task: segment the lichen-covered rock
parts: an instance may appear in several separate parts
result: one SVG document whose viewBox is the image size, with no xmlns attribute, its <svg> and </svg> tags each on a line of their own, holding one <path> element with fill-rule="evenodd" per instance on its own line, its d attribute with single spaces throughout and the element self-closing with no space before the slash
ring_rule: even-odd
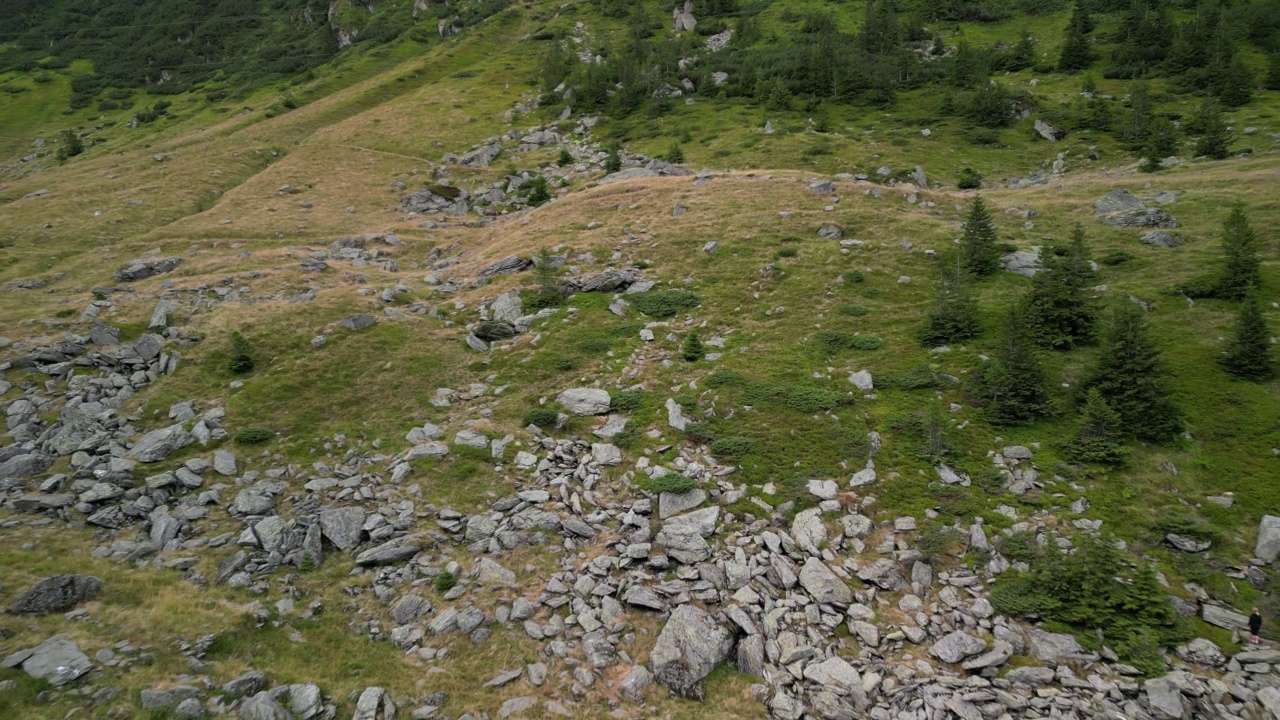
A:
<svg viewBox="0 0 1280 720">
<path fill-rule="evenodd" d="M 725 661 L 733 650 L 734 642 L 732 634 L 707 613 L 694 605 L 686 604 L 680 606 L 674 611 L 661 632 L 650 655 L 650 663 L 655 679 L 678 696 L 700 700 L 704 698 L 703 680 L 713 669 Z"/>
</svg>

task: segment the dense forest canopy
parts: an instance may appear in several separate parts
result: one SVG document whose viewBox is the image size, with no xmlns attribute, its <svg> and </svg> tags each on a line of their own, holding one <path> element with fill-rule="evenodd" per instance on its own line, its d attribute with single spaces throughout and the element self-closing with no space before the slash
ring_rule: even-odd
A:
<svg viewBox="0 0 1280 720">
<path fill-rule="evenodd" d="M 507 6 L 507 0 L 489 0 L 433 3 L 419 14 L 410 2 L 382 7 L 354 2 L 321 0 L 92 0 L 74 3 L 43 0 L 0 0 L 0 71 L 66 68 L 73 60 L 90 60 L 93 71 L 74 76 L 72 108 L 85 106 L 105 91 L 145 87 L 150 94 L 171 95 L 187 92 L 211 81 L 228 80 L 258 84 L 296 76 L 331 60 L 347 42 L 385 43 L 414 28 L 416 39 L 425 42 L 438 37 L 437 19 L 445 19 L 450 28 L 467 26 Z"/>
</svg>

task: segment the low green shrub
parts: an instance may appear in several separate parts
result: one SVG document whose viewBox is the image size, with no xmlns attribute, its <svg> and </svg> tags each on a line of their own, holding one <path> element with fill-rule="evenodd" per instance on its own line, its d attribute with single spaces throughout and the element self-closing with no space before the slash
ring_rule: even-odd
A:
<svg viewBox="0 0 1280 720">
<path fill-rule="evenodd" d="M 433 584 L 436 591 L 443 594 L 454 588 L 457 583 L 457 577 L 452 573 L 446 570 L 441 570 L 436 576 Z"/>
<path fill-rule="evenodd" d="M 597 337 L 584 340 L 579 344 L 579 348 L 585 353 L 592 355 L 602 355 L 608 352 L 611 348 L 611 341 L 606 338 L 601 338 Z"/>
<path fill-rule="evenodd" d="M 709 425 L 699 422 L 691 422 L 686 424 L 685 430 L 686 438 L 691 442 L 699 444 L 710 444 L 714 442 L 716 437 Z"/>
<path fill-rule="evenodd" d="M 693 309 L 699 305 L 699 300 L 694 293 L 683 290 L 663 290 L 637 294 L 630 302 L 640 313 L 654 318 L 663 319 L 673 317 L 681 312 Z"/>
<path fill-rule="evenodd" d="M 711 453 L 719 459 L 732 461 L 740 458 L 752 452 L 755 448 L 755 442 L 750 438 L 738 436 L 729 436 L 716 439 L 711 446 Z"/>
<path fill-rule="evenodd" d="M 735 371 L 727 370 L 718 370 L 706 378 L 705 383 L 709 388 L 717 388 L 733 386 L 742 386 L 746 384 L 747 380 L 745 376 Z"/>
<path fill-rule="evenodd" d="M 697 483 L 693 479 L 680 475 L 671 474 L 652 479 L 648 482 L 648 489 L 650 493 L 658 494 L 666 492 L 675 493 L 682 493 L 687 492 L 697 487 Z"/>
<path fill-rule="evenodd" d="M 273 437 L 272 431 L 262 428 L 245 428 L 235 433 L 233 439 L 236 444 L 243 445 L 252 445 L 265 443 Z"/>
<path fill-rule="evenodd" d="M 610 407 L 611 411 L 618 412 L 625 412 L 629 413 L 638 411 L 642 409 L 647 405 L 648 395 L 645 391 L 639 390 L 634 391 L 618 392 L 610 392 L 611 403 Z"/>
<path fill-rule="evenodd" d="M 527 411 L 524 415 L 522 419 L 523 426 L 527 426 L 532 425 L 543 428 L 551 428 L 555 426 L 558 420 L 558 412 L 554 409 L 546 407 L 535 407 Z"/>
</svg>

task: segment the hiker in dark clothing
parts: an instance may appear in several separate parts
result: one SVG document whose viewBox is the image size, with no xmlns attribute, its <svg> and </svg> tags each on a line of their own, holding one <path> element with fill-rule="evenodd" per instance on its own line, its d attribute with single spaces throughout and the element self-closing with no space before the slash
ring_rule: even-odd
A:
<svg viewBox="0 0 1280 720">
<path fill-rule="evenodd" d="M 1251 644 L 1256 645 L 1260 643 L 1259 635 L 1262 623 L 1262 618 L 1258 608 L 1254 607 L 1248 621 L 1251 636 L 1250 640 Z"/>
</svg>

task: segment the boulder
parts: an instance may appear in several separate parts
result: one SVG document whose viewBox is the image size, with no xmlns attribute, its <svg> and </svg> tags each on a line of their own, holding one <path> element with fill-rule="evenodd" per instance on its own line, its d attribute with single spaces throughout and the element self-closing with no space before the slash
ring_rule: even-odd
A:
<svg viewBox="0 0 1280 720">
<path fill-rule="evenodd" d="M 1079 654 L 1085 652 L 1074 636 L 1062 633 L 1051 633 L 1034 627 L 1028 634 L 1028 654 L 1046 663 L 1056 664 L 1061 656 Z"/>
<path fill-rule="evenodd" d="M 1002 256 L 1001 265 L 1006 270 L 1027 277 L 1032 277 L 1039 271 L 1041 264 L 1039 247 L 1032 250 L 1019 250 Z"/>
<path fill-rule="evenodd" d="M 819 559 L 811 556 L 807 560 L 805 564 L 799 573 L 799 581 L 802 586 L 817 603 L 830 604 L 843 607 L 849 605 L 853 599 L 852 590 Z"/>
<path fill-rule="evenodd" d="M 31 651 L 21 663 L 22 669 L 31 677 L 43 680 L 56 687 L 72 682 L 91 671 L 93 666 L 89 659 L 79 648 L 77 644 L 65 635 L 59 634 L 51 637 Z"/>
<path fill-rule="evenodd" d="M 1280 554 L 1280 517 L 1270 515 L 1265 515 L 1260 522 L 1254 556 L 1268 563 L 1274 562 Z"/>
<path fill-rule="evenodd" d="M 408 559 L 417 554 L 422 546 L 420 538 L 412 535 L 393 539 L 358 554 L 355 559 L 356 564 L 362 566 L 377 566 L 388 565 Z"/>
<path fill-rule="evenodd" d="M 690 603 L 679 606 L 671 615 L 658 637 L 650 656 L 650 664 L 655 679 L 678 696 L 702 700 L 704 696 L 702 681 L 713 669 L 725 661 L 733 650 L 734 642 L 731 632 L 719 624 L 705 611 Z"/>
<path fill-rule="evenodd" d="M 1225 629 L 1238 631 L 1243 633 L 1248 631 L 1248 617 L 1224 607 L 1205 603 L 1201 608 L 1201 617 L 1205 622 Z"/>
<path fill-rule="evenodd" d="M 131 260 L 115 271 L 115 276 L 118 282 L 133 282 L 145 279 L 158 274 L 168 273 L 175 269 L 183 260 L 178 257 L 165 257 L 163 258 L 147 258 Z"/>
<path fill-rule="evenodd" d="M 159 462 L 178 450 L 186 447 L 194 442 L 192 435 L 185 430 L 182 425 L 178 424 L 148 432 L 126 453 L 126 457 L 132 458 L 144 463 Z"/>
<path fill-rule="evenodd" d="M 356 707 L 352 720 L 393 720 L 396 714 L 396 707 L 391 700 L 389 694 L 381 687 L 369 687 L 362 692 L 357 700 Z"/>
<path fill-rule="evenodd" d="M 479 323 L 467 338 L 469 344 L 478 351 L 485 351 L 489 349 L 488 343 L 510 339 L 517 335 L 517 330 L 512 324 L 503 321 L 492 320 Z M 473 339 L 480 342 L 472 342 Z"/>
<path fill-rule="evenodd" d="M 804 668 L 803 674 L 806 679 L 824 686 L 834 688 L 844 693 L 863 693 L 862 681 L 856 669 L 837 655 L 817 663 L 812 663 Z"/>
<path fill-rule="evenodd" d="M 1169 213 L 1159 208 L 1149 208 L 1139 199 L 1126 190 L 1118 189 L 1110 192 L 1095 202 L 1095 215 L 1105 224 L 1121 227 L 1139 227 L 1168 228 L 1177 227 L 1178 223 Z"/>
<path fill-rule="evenodd" d="M 958 663 L 970 657 L 986 650 L 986 643 L 981 639 L 957 630 L 947 635 L 932 645 L 929 650 L 929 654 L 943 662 L 950 663 Z"/>
<path fill-rule="evenodd" d="M 675 516 L 702 505 L 707 496 L 705 491 L 699 488 L 694 488 L 684 492 L 664 492 L 659 495 L 659 518 L 663 520 Z"/>
<path fill-rule="evenodd" d="M 372 315 L 364 314 L 355 314 L 347 317 L 340 321 L 341 326 L 352 331 L 359 331 L 372 326 L 376 323 L 376 319 Z"/>
<path fill-rule="evenodd" d="M 67 611 L 86 601 L 96 597 L 101 591 L 101 581 L 96 577 L 81 575 L 59 575 L 43 579 L 16 597 L 6 610 L 9 614 L 24 615 L 40 615 Z"/>
<path fill-rule="evenodd" d="M 240 707 L 239 716 L 241 720 L 294 720 L 294 716 L 277 701 L 274 697 L 264 690 L 244 701 Z"/>
<path fill-rule="evenodd" d="M 1166 232 L 1162 230 L 1155 230 L 1145 233 L 1141 238 L 1141 243 L 1168 248 L 1174 248 L 1182 245 L 1185 241 L 1181 236 Z"/>
<path fill-rule="evenodd" d="M 580 416 L 587 416 L 602 415 L 608 413 L 611 401 L 608 392 L 600 389 L 586 388 L 571 388 L 560 393 L 556 400 L 570 413 Z"/>
<path fill-rule="evenodd" d="M 521 295 L 518 290 L 512 290 L 497 297 L 490 305 L 489 310 L 493 320 L 509 323 L 514 325 L 518 319 L 524 315 Z"/>
<path fill-rule="evenodd" d="M 1180 690 L 1174 682 L 1169 677 L 1160 677 L 1144 681 L 1143 688 L 1146 695 L 1151 714 L 1159 720 L 1183 720 L 1186 714 Z"/>
<path fill-rule="evenodd" d="M 1067 134 L 1065 130 L 1055 128 L 1042 120 L 1036 119 L 1033 125 L 1035 132 L 1041 137 L 1051 142 L 1056 142 L 1064 138 Z"/>
<path fill-rule="evenodd" d="M 893 591 L 901 588 L 907 584 L 894 561 L 886 558 L 882 558 L 856 572 L 859 578 L 884 590 Z"/>
</svg>

